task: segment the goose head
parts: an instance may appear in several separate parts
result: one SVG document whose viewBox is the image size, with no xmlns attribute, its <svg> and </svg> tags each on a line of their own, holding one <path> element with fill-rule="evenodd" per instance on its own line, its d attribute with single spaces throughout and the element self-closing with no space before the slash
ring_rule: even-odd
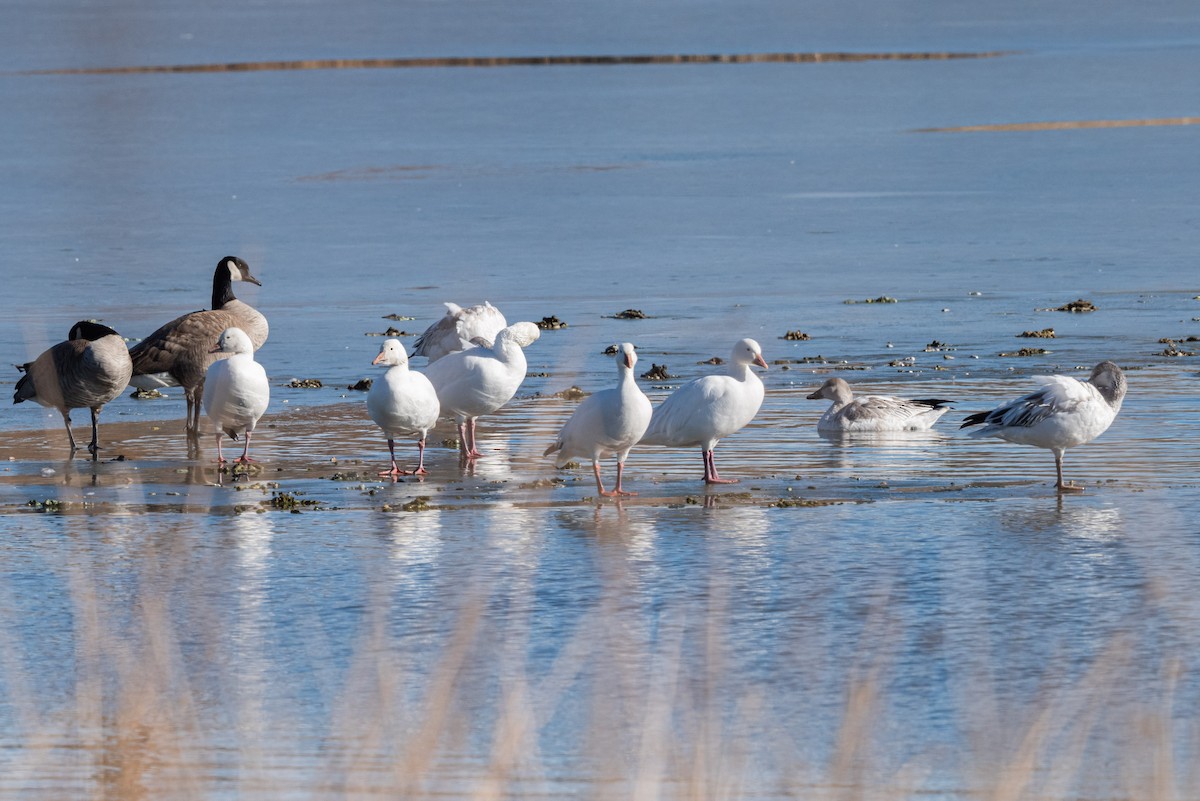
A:
<svg viewBox="0 0 1200 801">
<path fill-rule="evenodd" d="M 807 399 L 817 400 L 826 399 L 841 404 L 848 402 L 853 398 L 851 387 L 844 379 L 834 377 L 827 380 L 822 386 L 812 393 L 807 395 Z"/>
<path fill-rule="evenodd" d="M 537 341 L 540 337 L 540 330 L 533 322 L 517 322 L 502 330 L 497 334 L 496 341 L 497 346 L 503 341 L 511 342 L 523 349 Z"/>
<path fill-rule="evenodd" d="M 114 329 L 92 321 L 78 321 L 71 329 L 67 338 L 69 340 L 78 340 L 95 341 L 109 335 L 119 335 Z"/>
<path fill-rule="evenodd" d="M 247 354 L 253 354 L 253 344 L 249 337 L 241 328 L 231 327 L 224 330 L 219 337 L 217 346 L 210 352 L 214 353 Z"/>
<path fill-rule="evenodd" d="M 382 343 L 379 353 L 372 363 L 373 365 L 396 366 L 408 364 L 408 359 L 406 351 L 400 342 L 396 339 L 387 339 Z"/>
<path fill-rule="evenodd" d="M 1126 393 L 1127 385 L 1125 376 L 1121 368 L 1111 361 L 1103 361 L 1094 367 L 1089 378 L 1088 382 L 1097 388 L 1103 398 L 1114 408 L 1119 408 Z"/>
<path fill-rule="evenodd" d="M 261 282 L 251 274 L 248 265 L 241 258 L 234 256 L 225 256 L 218 264 L 214 273 L 213 284 L 212 304 L 211 308 L 219 309 L 227 303 L 236 299 L 232 289 L 233 282 L 242 281 L 251 283 L 257 286 L 262 286 Z"/>
<path fill-rule="evenodd" d="M 632 343 L 624 342 L 618 348 L 615 357 L 620 372 L 628 371 L 632 371 L 637 362 L 637 357 L 635 349 Z"/>
<path fill-rule="evenodd" d="M 763 358 L 760 345 L 753 338 L 743 338 L 734 347 L 731 356 L 732 364 L 745 366 L 756 365 L 768 370 L 768 366 Z"/>
</svg>

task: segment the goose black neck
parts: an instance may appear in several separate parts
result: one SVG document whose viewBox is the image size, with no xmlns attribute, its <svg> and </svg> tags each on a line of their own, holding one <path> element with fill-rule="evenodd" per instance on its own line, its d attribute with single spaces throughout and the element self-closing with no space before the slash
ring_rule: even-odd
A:
<svg viewBox="0 0 1200 801">
<path fill-rule="evenodd" d="M 212 309 L 221 309 L 225 303 L 237 299 L 233 291 L 230 271 L 224 259 L 218 265 L 213 277 Z"/>
</svg>

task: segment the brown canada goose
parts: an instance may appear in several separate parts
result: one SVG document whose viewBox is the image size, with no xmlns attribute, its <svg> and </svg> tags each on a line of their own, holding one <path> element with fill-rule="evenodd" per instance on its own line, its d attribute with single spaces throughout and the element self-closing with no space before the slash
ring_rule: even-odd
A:
<svg viewBox="0 0 1200 801">
<path fill-rule="evenodd" d="M 208 367 L 215 361 L 228 355 L 214 351 L 221 333 L 231 327 L 241 328 L 249 336 L 255 350 L 259 349 L 268 337 L 268 322 L 260 312 L 235 297 L 232 288 L 233 281 L 245 281 L 261 286 L 261 282 L 251 275 L 248 265 L 237 256 L 227 256 L 218 263 L 213 278 L 212 309 L 188 313 L 164 325 L 130 349 L 133 365 L 133 386 L 143 389 L 171 386 L 183 386 L 187 403 L 187 431 L 198 432 L 205 376 Z"/>
<path fill-rule="evenodd" d="M 71 409 L 88 407 L 91 411 L 92 435 L 88 450 L 96 460 L 98 448 L 97 422 L 101 408 L 120 394 L 128 384 L 133 370 L 128 349 L 122 337 L 109 327 L 89 321 L 80 321 L 73 326 L 66 341 L 56 344 L 29 363 L 17 367 L 26 374 L 15 385 L 14 404 L 32 399 L 43 406 L 59 409 L 69 436 L 72 455 L 77 449 L 69 414 Z"/>
</svg>

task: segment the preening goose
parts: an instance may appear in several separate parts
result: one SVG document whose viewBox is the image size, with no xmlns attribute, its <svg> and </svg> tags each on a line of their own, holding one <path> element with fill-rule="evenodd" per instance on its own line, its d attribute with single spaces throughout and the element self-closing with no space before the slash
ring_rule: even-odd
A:
<svg viewBox="0 0 1200 801">
<path fill-rule="evenodd" d="M 904 399 L 891 396 L 873 395 L 855 395 L 847 381 L 833 376 L 818 389 L 806 397 L 811 400 L 826 399 L 833 402 L 817 423 L 818 432 L 869 432 L 927 431 L 949 410 L 949 401 L 937 399 Z"/>
<path fill-rule="evenodd" d="M 212 309 L 193 312 L 179 317 L 161 327 L 130 349 L 134 376 L 131 382 L 134 386 L 145 389 L 167 386 L 183 386 L 187 403 L 187 431 L 194 433 L 198 431 L 205 376 L 208 366 L 224 356 L 214 350 L 221 333 L 228 328 L 237 327 L 246 332 L 255 351 L 267 340 L 269 329 L 266 319 L 260 312 L 235 297 L 232 287 L 234 281 L 244 281 L 261 286 L 261 282 L 252 275 L 247 264 L 236 256 L 227 256 L 218 263 L 213 278 Z"/>
<path fill-rule="evenodd" d="M 762 380 L 750 368 L 751 364 L 767 369 L 759 344 L 754 339 L 741 339 L 734 347 L 726 373 L 705 376 L 686 383 L 664 400 L 655 410 L 642 444 L 676 447 L 701 447 L 704 464 L 704 479 L 707 484 L 736 483 L 737 479 L 721 479 L 716 469 L 713 452 L 718 441 L 738 431 L 754 419 L 765 395 Z"/>
<path fill-rule="evenodd" d="M 395 339 L 386 339 L 372 364 L 388 367 L 383 376 L 373 382 L 367 396 L 366 403 L 370 417 L 383 431 L 387 439 L 391 460 L 390 469 L 379 474 L 395 476 L 409 474 L 396 464 L 394 439 L 398 437 L 418 436 L 419 466 L 411 473 L 426 474 L 423 462 L 427 432 L 434 427 L 440 415 L 440 406 L 434 386 L 423 374 L 409 369 L 407 353 L 401 343 Z"/>
<path fill-rule="evenodd" d="M 1121 408 L 1127 386 L 1123 371 L 1110 360 L 1095 365 L 1087 382 L 1068 376 L 1040 376 L 1041 389 L 990 411 L 973 414 L 966 418 L 961 429 L 980 424 L 984 427 L 969 433 L 973 437 L 996 437 L 1011 442 L 1049 449 L 1054 453 L 1057 476 L 1056 488 L 1060 492 L 1081 492 L 1084 488 L 1064 483 L 1062 469 L 1064 453 L 1068 449 L 1091 441 L 1108 429 Z"/>
<path fill-rule="evenodd" d="M 544 455 L 556 454 L 559 468 L 572 458 L 586 458 L 591 460 L 598 493 L 603 496 L 637 495 L 622 489 L 624 463 L 630 450 L 643 436 L 650 422 L 653 410 L 650 401 L 637 385 L 634 373 L 637 356 L 632 343 L 623 343 L 617 352 L 618 386 L 602 390 L 584 399 L 564 425 L 555 443 L 545 451 Z M 610 492 L 604 489 L 600 473 L 600 459 L 615 454 L 617 458 L 617 475 L 615 489 Z"/>
<path fill-rule="evenodd" d="M 501 330 L 490 347 L 482 344 L 482 338 L 476 338 L 477 347 L 449 354 L 425 368 L 425 374 L 435 388 L 443 415 L 455 418 L 458 426 L 460 454 L 464 460 L 472 460 L 483 455 L 476 447 L 475 430 L 477 417 L 496 411 L 513 397 L 526 375 L 527 363 L 522 349 L 538 339 L 541 333 L 534 323 L 518 322 Z"/>
<path fill-rule="evenodd" d="M 89 408 L 91 412 L 92 436 L 88 449 L 95 460 L 99 449 L 97 423 L 102 406 L 117 397 L 129 383 L 132 367 L 129 351 L 122 337 L 112 328 L 89 321 L 79 321 L 71 329 L 66 340 L 43 352 L 34 361 L 18 367 L 26 374 L 17 382 L 14 393 L 14 405 L 30 399 L 43 406 L 59 409 L 68 433 L 72 455 L 78 449 L 71 427 L 70 409 Z"/>
<path fill-rule="evenodd" d="M 231 327 L 220 333 L 215 350 L 226 357 L 208 366 L 205 383 L 207 388 L 203 398 L 203 409 L 216 426 L 217 462 L 224 463 L 221 444 L 223 433 L 236 441 L 239 433 L 244 433 L 245 442 L 243 452 L 236 462 L 245 463 L 253 461 L 248 455 L 252 432 L 268 406 L 270 393 L 269 384 L 264 368 L 254 360 L 252 343 L 248 335 L 239 328 Z"/>
<path fill-rule="evenodd" d="M 424 356 L 431 363 L 450 353 L 464 350 L 474 347 L 472 340 L 479 338 L 492 342 L 500 330 L 508 326 L 504 315 L 487 301 L 465 308 L 451 302 L 445 302 L 446 314 L 436 322 L 428 327 L 415 342 L 412 356 Z"/>
</svg>

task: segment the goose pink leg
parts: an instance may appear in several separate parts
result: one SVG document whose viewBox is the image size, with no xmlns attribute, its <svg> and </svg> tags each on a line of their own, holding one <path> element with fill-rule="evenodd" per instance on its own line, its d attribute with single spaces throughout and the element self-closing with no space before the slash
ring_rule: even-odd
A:
<svg viewBox="0 0 1200 801">
<path fill-rule="evenodd" d="M 712 450 L 702 451 L 704 462 L 704 480 L 706 484 L 729 484 L 738 483 L 738 479 L 724 479 L 720 478 L 715 466 L 714 452 Z"/>
</svg>

